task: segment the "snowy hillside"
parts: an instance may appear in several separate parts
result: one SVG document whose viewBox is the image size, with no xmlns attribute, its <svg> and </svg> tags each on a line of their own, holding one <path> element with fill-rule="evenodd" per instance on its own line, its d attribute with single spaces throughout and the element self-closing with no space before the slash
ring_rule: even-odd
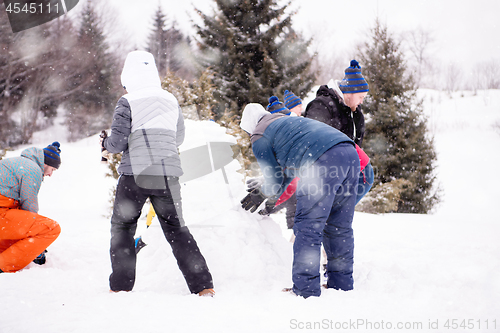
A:
<svg viewBox="0 0 500 333">
<path fill-rule="evenodd" d="M 116 181 L 105 177 L 106 166 L 101 165 L 97 135 L 73 144 L 65 142 L 58 128 L 37 134 L 34 146 L 43 147 L 55 140 L 61 140 L 62 166 L 51 178 L 45 179 L 40 192 L 40 213 L 58 221 L 63 229 L 61 235 L 49 248 L 47 264 L 43 266 L 32 264 L 16 274 L 0 274 L 0 333 L 175 332 L 258 332 L 330 331 L 351 332 L 384 331 L 453 332 L 500 332 L 500 220 L 498 216 L 500 177 L 496 170 L 500 162 L 500 133 L 491 125 L 500 120 L 500 91 L 480 91 L 476 96 L 467 92 L 449 97 L 443 92 L 422 91 L 438 155 L 439 181 L 443 190 L 443 202 L 432 215 L 389 214 L 373 215 L 356 212 L 354 218 L 355 245 L 354 292 L 327 290 L 318 298 L 303 299 L 281 292 L 282 287 L 291 287 L 292 250 L 284 214 L 262 217 L 245 212 L 237 203 L 246 193 L 238 163 L 234 161 L 226 167 L 230 185 L 226 185 L 220 171 L 182 185 L 185 219 L 206 259 L 214 279 L 216 298 L 203 298 L 190 294 L 157 222 L 145 229 L 145 215 L 139 222 L 138 232 L 148 245 L 139 253 L 136 284 L 132 293 L 109 294 L 109 191 Z M 223 129 L 214 123 L 187 121 L 187 142 L 182 148 L 192 147 L 214 137 L 227 139 Z M 19 151 L 9 152 L 7 157 L 19 155 Z"/>
</svg>

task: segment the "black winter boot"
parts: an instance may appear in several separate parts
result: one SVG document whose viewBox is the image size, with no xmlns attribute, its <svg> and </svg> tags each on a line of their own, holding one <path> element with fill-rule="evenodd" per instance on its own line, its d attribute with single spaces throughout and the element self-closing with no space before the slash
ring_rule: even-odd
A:
<svg viewBox="0 0 500 333">
<path fill-rule="evenodd" d="M 49 251 L 45 250 L 43 250 L 45 251 L 41 253 L 38 257 L 33 260 L 33 262 L 39 265 L 42 265 L 46 263 L 46 258 L 45 253 Z"/>
</svg>

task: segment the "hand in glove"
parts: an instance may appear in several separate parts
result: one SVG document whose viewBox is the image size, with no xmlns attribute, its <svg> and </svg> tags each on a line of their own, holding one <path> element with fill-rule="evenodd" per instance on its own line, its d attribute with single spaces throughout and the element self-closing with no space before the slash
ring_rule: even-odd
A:
<svg viewBox="0 0 500 333">
<path fill-rule="evenodd" d="M 102 151 L 103 150 L 105 149 L 104 146 L 104 142 L 105 140 L 108 136 L 106 131 L 104 130 L 103 129 L 99 136 L 99 140 Z"/>
<path fill-rule="evenodd" d="M 263 209 L 259 210 L 258 214 L 263 215 L 269 215 L 273 213 L 274 213 L 275 203 L 276 205 L 276 200 L 271 199 L 267 199 L 265 203 L 265 205 Z"/>
<path fill-rule="evenodd" d="M 257 178 L 251 178 L 246 181 L 247 187 L 247 191 L 249 192 L 252 190 L 257 188 L 260 189 L 260 188 L 264 182 L 264 178 L 263 177 L 259 177 Z"/>
<path fill-rule="evenodd" d="M 252 213 L 256 211 L 257 209 L 266 198 L 262 193 L 261 194 L 260 188 L 254 188 L 246 197 L 241 200 L 242 208 L 243 208 L 248 211 L 249 209 L 251 213 Z"/>
<path fill-rule="evenodd" d="M 99 136 L 100 140 L 101 152 L 101 161 L 102 163 L 106 163 L 111 157 L 109 153 L 104 146 L 104 142 L 108 136 L 106 131 L 104 129 Z"/>
</svg>

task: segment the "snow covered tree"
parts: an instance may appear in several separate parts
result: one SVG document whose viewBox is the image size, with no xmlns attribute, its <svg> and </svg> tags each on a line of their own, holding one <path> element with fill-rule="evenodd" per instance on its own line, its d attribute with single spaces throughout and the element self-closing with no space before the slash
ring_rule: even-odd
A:
<svg viewBox="0 0 500 333">
<path fill-rule="evenodd" d="M 19 143 L 14 137 L 16 133 L 11 133 L 16 130 L 16 126 L 14 122 L 11 118 L 12 109 L 19 103 L 22 98 L 25 84 L 25 70 L 21 60 L 21 56 L 17 54 L 14 45 L 15 40 L 21 38 L 21 34 L 12 34 L 6 11 L 0 13 L 0 146 L 10 146 L 8 145 Z"/>
<path fill-rule="evenodd" d="M 67 88 L 66 81 L 74 69 L 70 55 L 76 43 L 73 26 L 70 19 L 65 15 L 42 26 L 32 28 L 15 34 L 11 32 L 5 12 L 0 14 L 0 144 L 7 146 L 30 143 L 33 132 L 45 128 L 51 124 L 59 105 L 65 97 L 71 94 L 71 90 Z"/>
<path fill-rule="evenodd" d="M 285 15 L 285 11 L 289 4 L 280 8 L 274 0 L 214 0 L 217 6 L 212 17 L 197 10 L 203 21 L 203 26 L 196 25 L 200 49 L 203 53 L 202 62 L 203 67 L 210 67 L 213 73 L 215 85 L 218 89 L 215 96 L 219 103 L 215 111 L 220 117 L 225 113 L 232 115 L 240 115 L 243 107 L 250 101 L 267 105 L 269 96 L 276 95 L 282 97 L 285 88 L 302 97 L 309 92 L 315 80 L 315 74 L 310 70 L 312 58 L 307 51 L 308 43 L 292 27 L 292 15 Z"/>
<path fill-rule="evenodd" d="M 149 36 L 148 43 L 147 51 L 153 54 L 159 72 L 161 77 L 165 75 L 167 71 L 167 51 L 166 24 L 166 15 L 162 11 L 160 5 L 155 14 L 153 26 L 153 29 Z"/>
<path fill-rule="evenodd" d="M 79 63 L 80 69 L 70 80 L 71 88 L 80 87 L 75 93 L 68 98 L 68 105 L 70 109 L 66 117 L 66 123 L 71 134 L 70 139 L 76 139 L 97 133 L 110 124 L 119 89 L 115 77 L 118 66 L 116 61 L 110 51 L 103 31 L 101 19 L 90 1 L 83 7 L 80 17 L 80 28 L 78 34 L 78 48 L 73 54 L 73 61 Z"/>
<path fill-rule="evenodd" d="M 179 76 L 185 79 L 190 78 L 192 70 L 185 65 L 184 49 L 189 48 L 189 40 L 185 37 L 181 31 L 176 28 L 176 23 L 175 19 L 167 30 L 167 17 L 159 6 L 155 14 L 152 31 L 149 36 L 148 41 L 147 51 L 153 54 L 161 77 L 166 77 L 168 72 L 174 73 Z"/>
<path fill-rule="evenodd" d="M 435 169 L 436 155 L 433 145 L 433 141 L 427 130 L 427 120 L 423 113 L 422 102 L 416 98 L 416 88 L 413 77 L 407 73 L 403 53 L 399 50 L 399 45 L 385 27 L 377 21 L 375 26 L 372 30 L 372 38 L 360 50 L 361 54 L 360 61 L 363 67 L 363 72 L 370 86 L 370 91 L 362 109 L 367 115 L 366 131 L 363 147 L 369 156 L 376 171 L 374 189 L 380 184 L 384 184 L 399 179 L 406 179 L 409 183 L 403 181 L 396 212 L 404 213 L 428 213 L 439 201 L 438 191 L 435 187 Z"/>
</svg>

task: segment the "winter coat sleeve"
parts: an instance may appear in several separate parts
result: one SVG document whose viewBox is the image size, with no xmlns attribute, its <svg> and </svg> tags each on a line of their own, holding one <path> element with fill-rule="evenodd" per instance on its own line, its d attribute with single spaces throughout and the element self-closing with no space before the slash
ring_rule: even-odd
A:
<svg viewBox="0 0 500 333">
<path fill-rule="evenodd" d="M 42 180 L 42 175 L 28 172 L 27 172 L 22 175 L 20 186 L 19 201 L 21 210 L 26 210 L 34 213 L 38 213 L 39 208 L 38 201 L 38 192 L 39 192 Z"/>
<path fill-rule="evenodd" d="M 362 145 L 363 140 L 365 132 L 365 123 L 364 116 L 361 110 L 361 106 L 358 106 L 356 110 L 357 111 L 353 113 L 353 118 L 354 124 L 356 128 L 356 136 L 354 139 L 355 143 L 360 146 Z"/>
<path fill-rule="evenodd" d="M 111 134 L 104 142 L 104 147 L 111 153 L 118 153 L 122 152 L 126 150 L 128 146 L 128 139 L 131 132 L 131 113 L 130 106 L 126 98 L 122 97 L 117 103 L 115 109 L 112 123 L 111 128 Z"/>
<path fill-rule="evenodd" d="M 268 197 L 280 196 L 286 188 L 291 180 L 285 176 L 283 169 L 278 162 L 272 148 L 272 145 L 267 138 L 263 137 L 252 143 L 252 149 L 259 165 L 264 178 L 264 183 L 261 188 L 262 193 Z"/>
<path fill-rule="evenodd" d="M 185 127 L 184 120 L 181 107 L 179 105 L 179 114 L 177 123 L 176 140 L 176 144 L 178 148 L 184 141 L 185 135 Z"/>
</svg>

